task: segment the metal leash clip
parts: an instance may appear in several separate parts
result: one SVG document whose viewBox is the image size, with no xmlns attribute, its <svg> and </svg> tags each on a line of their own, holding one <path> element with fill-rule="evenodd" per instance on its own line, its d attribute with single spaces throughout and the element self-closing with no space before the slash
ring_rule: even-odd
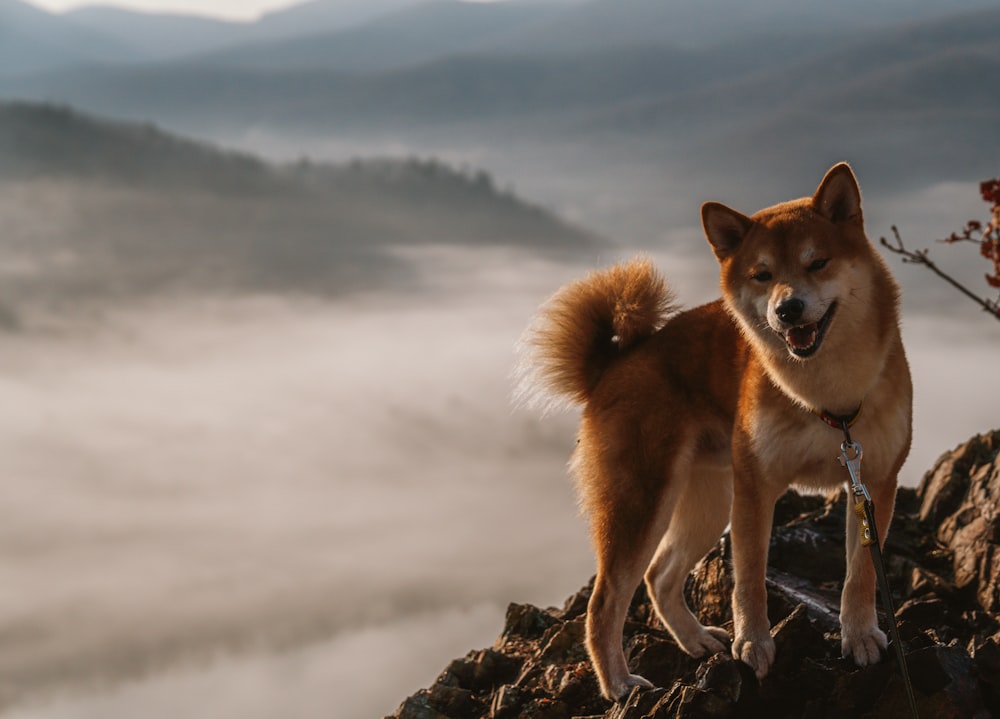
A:
<svg viewBox="0 0 1000 719">
<path fill-rule="evenodd" d="M 840 444 L 841 456 L 837 458 L 839 463 L 847 468 L 850 474 L 853 490 L 856 496 L 863 496 L 867 499 L 871 499 L 867 490 L 861 482 L 860 466 L 863 455 L 862 447 L 860 443 L 854 440 Z M 853 451 L 853 456 L 849 453 Z"/>
<path fill-rule="evenodd" d="M 837 458 L 840 463 L 848 469 L 851 479 L 853 493 L 855 498 L 854 511 L 858 521 L 860 542 L 862 546 L 871 546 L 875 540 L 869 521 L 866 504 L 871 502 L 870 494 L 861 480 L 860 470 L 863 451 L 860 443 L 852 440 L 841 444 L 841 456 Z"/>
</svg>

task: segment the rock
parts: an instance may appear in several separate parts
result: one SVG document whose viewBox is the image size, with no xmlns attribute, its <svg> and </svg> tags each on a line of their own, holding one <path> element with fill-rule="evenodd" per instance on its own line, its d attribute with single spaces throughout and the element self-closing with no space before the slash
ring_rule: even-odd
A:
<svg viewBox="0 0 1000 719">
<path fill-rule="evenodd" d="M 735 704 L 713 692 L 705 690 L 692 686 L 682 686 L 680 700 L 677 704 L 674 713 L 665 716 L 675 716 L 679 719 L 722 719 L 733 716 L 735 711 Z"/>
<path fill-rule="evenodd" d="M 428 700 L 428 694 L 426 690 L 421 690 L 414 695 L 406 699 L 394 715 L 397 719 L 449 719 L 448 715 L 442 713 L 431 706 Z"/>
<path fill-rule="evenodd" d="M 806 605 L 798 604 L 793 611 L 772 628 L 777 653 L 775 669 L 781 673 L 794 676 L 798 667 L 799 657 L 809 657 L 815 659 L 830 657 L 836 648 L 826 637 L 815 621 L 809 618 Z M 788 664 L 787 668 L 781 665 Z"/>
<path fill-rule="evenodd" d="M 517 716 L 527 699 L 526 692 L 516 687 L 509 685 L 502 685 L 494 694 L 490 707 L 489 719 L 502 719 L 508 716 Z"/>
<path fill-rule="evenodd" d="M 538 639 L 550 628 L 558 623 L 558 618 L 550 611 L 546 611 L 530 605 L 512 603 L 508 607 L 504 629 L 496 643 L 496 648 L 501 648 L 513 641 Z"/>
<path fill-rule="evenodd" d="M 706 557 L 698 563 L 686 582 L 686 594 L 690 606 L 704 625 L 720 626 L 732 621 L 731 596 L 733 585 L 731 571 L 731 555 L 729 548 L 728 535 L 724 535 Z"/>
<path fill-rule="evenodd" d="M 483 707 L 470 690 L 435 682 L 427 691 L 428 704 L 446 716 L 473 716 L 481 712 Z"/>
<path fill-rule="evenodd" d="M 984 699 L 988 709 L 995 717 L 1000 716 L 1000 636 L 989 639 L 974 649 L 973 660 L 973 666 L 980 683 Z"/>
<path fill-rule="evenodd" d="M 552 627 L 544 634 L 540 643 L 542 647 L 539 657 L 540 661 L 548 663 L 569 663 L 587 660 L 587 653 L 584 645 L 585 635 L 585 624 L 582 618 L 561 623 Z"/>
<path fill-rule="evenodd" d="M 713 693 L 733 706 L 748 706 L 755 702 L 758 694 L 759 684 L 750 667 L 726 654 L 719 653 L 711 657 L 698 667 L 696 688 Z"/>
<path fill-rule="evenodd" d="M 650 681 L 661 686 L 669 686 L 676 679 L 681 678 L 692 679 L 700 663 L 683 652 L 673 640 L 665 636 L 659 636 L 652 634 L 641 634 L 632 638 L 626 646 L 626 655 L 633 670 Z"/>
<path fill-rule="evenodd" d="M 593 588 L 593 579 L 592 581 L 586 586 L 565 601 L 561 616 L 565 619 L 574 619 L 586 615 L 587 607 Z"/>
<path fill-rule="evenodd" d="M 642 719 L 650 714 L 664 696 L 668 694 L 667 690 L 660 688 L 645 690 L 638 688 L 634 688 L 627 697 L 618 703 L 604 715 L 606 719 Z"/>
<path fill-rule="evenodd" d="M 452 661 L 432 685 L 401 702 L 394 719 L 599 719 L 701 719 L 760 716 L 817 719 L 909 717 L 910 713 L 901 674 L 892 650 L 881 663 L 861 669 L 840 656 L 839 605 L 844 572 L 845 494 L 827 497 L 784 495 L 776 507 L 767 578 L 768 610 L 777 649 L 775 666 L 761 683 L 749 667 L 723 653 L 697 660 L 684 655 L 660 624 L 643 586 L 632 597 L 623 642 L 630 668 L 660 686 L 652 691 L 637 688 L 616 704 L 603 699 L 584 647 L 585 616 L 593 581 L 566 600 L 562 608 L 541 609 L 527 604 L 510 604 L 502 631 L 493 646 Z M 922 719 L 1000 716 L 1000 431 L 977 437 L 942 457 L 916 490 L 900 488 L 893 525 L 885 544 L 885 559 L 901 638 Z M 730 544 L 726 534 L 692 573 L 685 590 L 701 621 L 732 630 Z M 880 625 L 887 630 L 888 621 L 879 605 Z"/>
<path fill-rule="evenodd" d="M 438 678 L 437 682 L 458 687 L 475 692 L 482 692 L 514 680 L 520 672 L 522 662 L 518 657 L 509 655 L 490 649 L 471 652 L 464 658 L 454 660 Z"/>
<path fill-rule="evenodd" d="M 918 650 L 909 654 L 907 659 L 917 701 L 917 706 L 921 716 L 939 719 L 987 719 L 992 716 L 986 705 L 978 678 L 974 673 L 973 661 L 965 650 L 955 646 L 942 646 L 938 645 Z M 892 675 L 891 680 L 877 703 L 875 713 L 876 719 L 891 719 L 907 715 L 909 711 L 904 687 L 898 675 Z"/>
<path fill-rule="evenodd" d="M 921 502 L 919 519 L 936 529 L 936 538 L 952 551 L 954 582 L 958 588 L 968 588 L 975 593 L 979 604 L 987 612 L 1000 613 L 1000 458 L 1000 429 L 985 435 L 979 435 L 952 452 L 945 454 L 922 480 L 918 492 Z"/>
</svg>

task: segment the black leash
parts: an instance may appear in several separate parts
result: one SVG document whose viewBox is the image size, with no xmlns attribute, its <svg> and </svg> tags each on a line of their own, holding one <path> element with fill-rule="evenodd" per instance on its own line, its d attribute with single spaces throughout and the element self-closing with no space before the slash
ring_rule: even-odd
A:
<svg viewBox="0 0 1000 719">
<path fill-rule="evenodd" d="M 919 719 L 914 693 L 895 617 L 895 610 L 887 578 L 876 524 L 874 503 L 860 477 L 860 467 L 862 456 L 861 444 L 851 439 L 849 429 L 850 425 L 860 411 L 860 407 L 849 422 L 845 417 L 841 426 L 846 440 L 841 444 L 841 455 L 838 459 L 848 470 L 851 480 L 851 490 L 854 497 L 854 511 L 857 518 L 861 545 L 869 547 L 885 610 L 889 621 L 890 633 L 906 691 L 913 719 Z"/>
</svg>

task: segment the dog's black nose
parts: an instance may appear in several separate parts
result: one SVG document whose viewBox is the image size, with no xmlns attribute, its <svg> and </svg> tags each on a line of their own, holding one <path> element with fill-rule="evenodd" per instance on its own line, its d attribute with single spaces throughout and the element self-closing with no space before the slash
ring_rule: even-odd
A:
<svg viewBox="0 0 1000 719">
<path fill-rule="evenodd" d="M 787 324 L 796 324 L 801 318 L 805 305 L 802 300 L 795 298 L 791 298 L 780 303 L 775 310 L 776 314 L 781 321 Z"/>
</svg>

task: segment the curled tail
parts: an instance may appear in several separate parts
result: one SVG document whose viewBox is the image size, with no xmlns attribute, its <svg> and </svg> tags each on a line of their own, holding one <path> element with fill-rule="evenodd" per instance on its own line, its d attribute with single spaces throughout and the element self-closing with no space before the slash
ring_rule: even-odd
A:
<svg viewBox="0 0 1000 719">
<path fill-rule="evenodd" d="M 640 257 L 590 274 L 561 288 L 542 307 L 524 334 L 519 345 L 521 360 L 517 369 L 518 381 L 515 398 L 520 402 L 548 407 L 562 403 L 583 404 L 589 399 L 602 374 L 621 352 L 660 328 L 668 315 L 675 311 L 674 298 L 650 259 Z"/>
</svg>

